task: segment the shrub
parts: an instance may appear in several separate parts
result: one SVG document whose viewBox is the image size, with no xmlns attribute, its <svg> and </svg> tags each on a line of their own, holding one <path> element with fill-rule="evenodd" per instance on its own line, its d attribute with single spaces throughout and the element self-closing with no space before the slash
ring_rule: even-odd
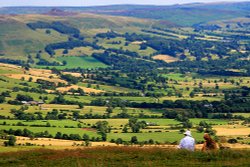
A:
<svg viewBox="0 0 250 167">
<path fill-rule="evenodd" d="M 238 142 L 237 140 L 232 138 L 233 139 L 229 139 L 228 142 L 229 143 L 234 144 Z"/>
<path fill-rule="evenodd" d="M 4 144 L 6 146 L 15 146 L 16 141 L 16 137 L 12 135 L 11 134 L 8 138 L 8 141 L 5 141 Z"/>
<path fill-rule="evenodd" d="M 132 136 L 131 139 L 131 143 L 136 144 L 138 143 L 138 140 L 136 136 Z"/>
</svg>

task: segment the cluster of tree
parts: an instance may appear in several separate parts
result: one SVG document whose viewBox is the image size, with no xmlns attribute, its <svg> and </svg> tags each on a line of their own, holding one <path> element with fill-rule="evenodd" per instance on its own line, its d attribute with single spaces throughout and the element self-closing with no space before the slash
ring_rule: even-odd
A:
<svg viewBox="0 0 250 167">
<path fill-rule="evenodd" d="M 147 123 L 144 121 L 138 121 L 138 119 L 133 117 L 134 118 L 130 118 L 129 121 L 129 123 L 124 126 L 122 130 L 123 133 L 128 133 L 128 127 L 130 127 L 133 134 L 134 133 L 139 133 L 141 128 L 142 129 L 143 129 L 147 127 Z"/>
<path fill-rule="evenodd" d="M 123 42 L 119 41 L 113 41 L 111 42 L 106 42 L 109 44 L 115 45 L 119 45 Z"/>
<path fill-rule="evenodd" d="M 117 53 L 115 54 L 120 54 L 133 57 L 139 57 L 139 54 L 137 52 L 133 52 L 128 50 L 117 49 L 113 48 L 109 48 L 104 51 L 110 52 Z"/>
<path fill-rule="evenodd" d="M 77 94 L 81 96 L 84 96 L 85 94 L 84 90 L 80 88 L 76 89 L 71 88 L 68 92 L 71 92 L 73 95 Z"/>
<path fill-rule="evenodd" d="M 215 113 L 211 115 L 210 118 L 215 119 L 232 119 L 243 120 L 247 120 L 248 118 L 243 117 L 245 116 L 239 115 L 234 115 L 231 113 Z"/>
<path fill-rule="evenodd" d="M 61 33 L 66 34 L 80 34 L 80 31 L 76 28 L 73 27 L 62 23 L 58 21 L 57 21 L 50 23 L 41 21 L 37 21 L 39 22 L 29 23 L 27 25 L 28 27 L 34 30 L 39 29 L 52 29 Z"/>
<path fill-rule="evenodd" d="M 88 143 L 91 141 L 96 142 L 103 141 L 101 137 L 90 137 L 89 135 L 85 134 L 84 133 L 82 137 L 78 134 L 66 134 L 59 132 L 57 132 L 54 138 L 57 139 L 71 140 L 80 141 L 85 141 L 85 145 L 87 146 L 91 143 Z"/>
<path fill-rule="evenodd" d="M 151 30 L 142 29 L 141 31 L 147 33 L 149 33 L 157 35 L 170 37 L 175 38 L 177 38 L 177 36 L 172 35 L 165 33 L 160 32 Z"/>
<path fill-rule="evenodd" d="M 10 135 L 5 138 L 9 141 L 4 141 L 4 146 L 15 146 L 16 142 L 16 137 L 12 135 Z"/>
<path fill-rule="evenodd" d="M 66 119 L 67 114 L 65 113 L 59 113 L 58 110 L 54 109 L 50 112 L 48 112 L 44 119 L 47 120 L 59 120 Z"/>
<path fill-rule="evenodd" d="M 84 133 L 82 137 L 78 134 L 66 134 L 59 132 L 57 132 L 55 136 L 51 135 L 48 131 L 40 132 L 35 133 L 31 131 L 26 128 L 22 129 L 12 130 L 14 129 L 4 130 L 3 131 L 4 134 L 8 134 L 12 136 L 11 142 L 13 143 L 15 143 L 8 146 L 16 145 L 15 144 L 16 139 L 15 141 L 15 136 L 21 136 L 33 138 L 42 137 L 47 138 L 51 138 L 60 139 L 69 140 L 82 141 L 82 140 L 86 142 L 93 141 L 102 141 L 102 138 L 98 136 L 99 137 L 90 137 L 89 135 L 85 134 Z M 7 139 L 9 139 L 8 135 L 6 138 Z"/>
<path fill-rule="evenodd" d="M 1 63 L 5 63 L 10 64 L 18 65 L 22 66 L 28 64 L 23 60 L 19 60 L 7 59 L 1 58 L 0 61 Z"/>
<path fill-rule="evenodd" d="M 61 66 L 62 64 L 58 62 L 55 61 L 51 62 L 48 61 L 44 59 L 40 58 L 38 62 L 37 61 L 36 65 L 47 66 Z M 51 49 L 50 53 L 51 51 L 51 54 L 54 53 Z"/>
<path fill-rule="evenodd" d="M 26 121 L 33 120 L 57 120 L 68 119 L 66 118 L 67 114 L 65 113 L 61 113 L 63 112 L 59 113 L 56 109 L 53 109 L 53 111 L 47 113 L 45 117 L 43 116 L 41 112 L 29 113 L 28 113 L 24 111 L 28 109 L 28 106 L 23 106 L 19 109 L 11 109 L 11 114 L 13 114 L 15 118 L 15 119 L 22 120 L 28 120 Z"/>
<path fill-rule="evenodd" d="M 142 93 L 138 92 L 100 92 L 102 93 L 98 93 L 91 95 L 94 96 L 109 96 L 110 98 L 110 96 L 114 97 L 117 96 L 128 96 L 132 97 L 130 96 L 135 97 L 141 97 L 142 95 Z M 146 94 L 145 96 L 147 96 Z"/>
<path fill-rule="evenodd" d="M 57 132 L 55 136 L 55 139 L 59 139 L 70 140 L 81 141 L 82 139 L 82 137 L 78 134 L 69 134 L 71 135 L 64 134 L 60 133 L 62 132 Z"/>
<path fill-rule="evenodd" d="M 86 113 L 88 114 L 79 115 L 78 118 L 81 119 L 104 119 L 111 118 L 109 116 L 105 114 L 103 115 L 98 114 Z"/>
<path fill-rule="evenodd" d="M 114 108 L 117 107 L 123 107 L 128 105 L 128 101 L 120 99 L 121 98 L 111 98 L 113 97 L 105 99 L 101 98 L 98 98 L 91 101 L 90 105 L 93 106 L 103 106 L 107 105 Z"/>
<path fill-rule="evenodd" d="M 97 32 L 96 37 L 101 38 L 108 38 L 109 39 L 118 37 L 122 37 L 122 35 L 115 32 L 111 30 L 112 31 L 109 31 L 105 33 L 98 33 Z"/>
<path fill-rule="evenodd" d="M 40 84 L 39 85 L 39 88 L 44 89 L 49 89 L 54 90 L 56 88 L 56 84 L 53 82 L 52 82 L 45 80 L 41 79 L 37 79 L 36 83 Z"/>
<path fill-rule="evenodd" d="M 125 32 L 124 37 L 126 40 L 127 41 L 133 42 L 136 41 L 146 41 L 152 38 L 151 37 L 150 35 L 146 35 L 133 33 L 129 34 L 130 33 L 126 33 Z"/>
<path fill-rule="evenodd" d="M 107 121 L 99 121 L 93 126 L 92 127 L 92 128 L 96 128 L 98 133 L 99 134 L 100 134 L 103 141 L 106 141 L 107 139 L 107 133 L 110 133 L 111 129 L 111 127 L 109 126 Z"/>
<path fill-rule="evenodd" d="M 122 144 L 126 145 L 135 144 L 139 144 L 141 146 L 146 145 L 161 144 L 160 142 L 156 141 L 152 140 L 154 139 L 150 139 L 147 141 L 139 141 L 136 136 L 132 136 L 130 140 L 128 141 L 123 140 L 122 138 L 118 138 L 115 140 L 116 139 L 111 139 L 110 142 L 112 143 L 116 143 L 117 145 Z"/>
<path fill-rule="evenodd" d="M 195 24 L 193 27 L 196 29 L 193 31 L 198 32 L 206 30 L 213 31 L 221 29 L 223 27 L 221 27 L 217 25 L 202 24 Z"/>
<path fill-rule="evenodd" d="M 181 67 L 179 72 L 188 72 L 186 71 L 193 72 L 197 72 L 201 74 L 202 75 L 213 75 L 232 76 L 249 76 L 250 74 L 250 62 L 248 61 L 239 61 L 240 58 L 248 57 L 248 53 L 245 53 L 240 56 L 237 55 L 222 59 L 217 60 L 199 61 L 181 61 L 170 63 L 166 66 L 174 68 L 179 67 Z M 239 72 L 225 70 L 227 69 L 245 69 L 245 72 Z"/>
<path fill-rule="evenodd" d="M 69 70 L 72 72 L 76 72 L 77 71 L 88 75 L 82 76 L 85 78 L 89 78 L 92 80 L 96 80 L 111 85 L 119 85 L 125 87 L 138 89 L 143 90 L 145 95 L 146 96 L 160 97 L 164 94 L 157 92 L 153 91 L 162 87 L 167 88 L 165 83 L 166 79 L 158 74 L 159 67 L 163 67 L 165 63 L 160 61 L 158 62 L 149 61 L 126 56 L 122 54 L 118 55 L 114 53 L 110 50 L 102 54 L 93 54 L 94 57 L 103 62 L 111 66 L 106 69 L 90 70 L 82 69 L 78 68 Z M 151 82 L 151 84 L 147 85 L 147 82 Z M 127 75 L 123 75 L 124 72 Z M 150 92 L 144 92 L 149 90 Z M 154 80 L 155 84 L 152 83 Z"/>
<path fill-rule="evenodd" d="M 211 125 L 210 126 L 207 122 L 203 121 L 200 121 L 199 125 L 196 127 L 197 132 L 201 133 L 205 131 L 203 130 L 206 128 L 212 128 Z"/>
<path fill-rule="evenodd" d="M 185 111 L 181 110 L 166 110 L 163 114 L 163 118 L 168 118 L 173 119 L 178 117 L 178 114 L 184 115 L 190 118 L 206 118 L 208 117 L 208 113 L 227 113 L 242 112 L 242 113 L 250 111 L 249 104 L 250 106 L 250 102 L 249 98 L 245 98 L 237 97 L 239 98 L 224 100 L 226 101 L 216 101 L 210 102 L 206 100 L 201 101 L 179 100 L 174 101 L 168 100 L 163 101 L 163 103 L 149 103 L 145 102 L 141 103 L 126 101 L 123 100 L 118 98 L 114 98 L 104 99 L 98 98 L 94 100 L 91 101 L 90 105 L 99 106 L 104 106 L 106 105 L 114 107 L 122 107 L 145 108 L 164 108 L 181 109 L 185 109 Z M 119 116 L 117 117 L 123 117 L 122 113 L 116 116 Z M 125 114 L 128 119 L 129 115 Z"/>
<path fill-rule="evenodd" d="M 33 101 L 33 97 L 32 97 L 28 95 L 17 94 L 16 99 L 14 100 L 21 101 Z"/>
<path fill-rule="evenodd" d="M 124 55 L 119 55 L 111 53 L 106 51 L 107 52 L 101 53 L 94 53 L 92 56 L 104 63 L 109 65 L 110 66 L 111 66 L 109 70 L 115 70 L 115 71 L 119 70 L 119 72 L 114 73 L 110 73 L 109 77 L 105 76 L 105 78 L 101 73 L 94 79 L 108 83 L 112 85 L 119 85 L 125 87 L 137 89 L 142 90 L 146 88 L 145 86 L 145 82 L 140 80 L 138 81 L 139 78 L 147 78 L 148 80 L 158 78 L 159 76 L 157 73 L 157 68 L 161 67 L 165 63 L 161 62 L 156 63 L 154 62 L 141 59 L 138 59 Z M 125 77 L 120 73 L 126 73 L 128 77 Z"/>
<path fill-rule="evenodd" d="M 53 137 L 53 135 L 49 134 L 49 132 L 47 131 L 35 133 L 31 131 L 26 128 L 25 127 L 22 131 L 22 129 L 12 130 L 14 129 L 4 130 L 4 133 L 17 136 L 21 136 L 33 138 L 38 137 L 54 138 Z"/>
<path fill-rule="evenodd" d="M 62 94 L 60 94 L 54 98 L 50 103 L 53 104 L 58 104 L 73 105 L 77 105 L 80 107 L 78 108 L 83 108 L 83 103 L 78 101 L 72 101 L 66 100 Z"/>
<path fill-rule="evenodd" d="M 79 82 L 80 78 L 74 76 L 69 74 L 64 74 L 66 75 L 61 74 L 60 77 L 62 79 L 72 84 L 77 84 Z"/>
<path fill-rule="evenodd" d="M 5 96 L 2 96 L 1 94 L 0 99 L 0 103 L 4 103 L 5 101 Z"/>
<path fill-rule="evenodd" d="M 14 87 L 11 89 L 15 92 L 23 91 L 24 92 L 31 92 L 38 93 L 43 94 L 41 93 L 46 93 L 46 91 L 42 88 L 38 87 L 40 88 L 31 87 L 26 83 L 20 83 L 21 86 L 21 84 L 26 87 Z"/>
<path fill-rule="evenodd" d="M 133 33 L 131 34 L 127 33 L 123 35 L 126 39 L 128 41 L 146 41 L 145 45 L 146 45 L 153 48 L 153 49 L 157 50 L 157 53 L 166 54 L 176 57 L 178 54 L 182 54 L 184 53 L 186 49 L 188 49 L 191 55 L 195 56 L 197 60 L 200 60 L 205 57 L 209 59 L 212 59 L 211 54 L 215 54 L 222 58 L 222 57 L 227 56 L 231 54 L 230 52 L 233 48 L 233 50 L 238 50 L 240 46 L 237 42 L 237 40 L 231 40 L 230 42 L 220 41 L 214 41 L 200 40 L 195 37 L 200 37 L 200 35 L 191 35 L 190 33 L 190 37 L 186 39 L 181 40 L 175 39 L 168 39 L 161 37 L 152 37 L 148 35 L 145 35 Z M 142 30 L 149 33 L 153 33 L 158 35 L 162 35 L 166 36 L 168 34 L 153 31 L 149 30 Z M 238 54 L 243 55 L 243 53 L 238 52 Z M 232 37 L 230 38 L 234 39 L 237 37 Z M 238 39 L 242 39 L 242 37 L 238 37 Z"/>
<path fill-rule="evenodd" d="M 74 49 L 76 47 L 84 47 L 89 46 L 95 49 L 99 49 L 102 48 L 94 43 L 90 43 L 85 41 L 75 40 L 71 40 L 69 41 L 56 43 L 48 44 L 45 48 L 45 50 L 48 54 L 53 55 L 55 54 L 55 51 L 53 50 L 62 49 Z"/>
<path fill-rule="evenodd" d="M 173 29 L 168 28 L 157 25 L 153 25 L 152 28 L 152 29 L 161 31 L 174 34 L 182 35 L 186 36 L 190 36 L 194 35 L 194 34 L 187 31 L 183 31 L 177 30 L 177 31 Z M 195 36 L 198 37 L 205 37 L 205 35 L 196 33 Z"/>
</svg>

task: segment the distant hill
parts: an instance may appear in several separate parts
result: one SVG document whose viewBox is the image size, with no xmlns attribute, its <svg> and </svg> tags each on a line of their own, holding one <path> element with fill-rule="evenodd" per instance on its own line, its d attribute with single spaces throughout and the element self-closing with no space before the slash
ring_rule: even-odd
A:
<svg viewBox="0 0 250 167">
<path fill-rule="evenodd" d="M 174 23 L 184 26 L 190 26 L 194 24 L 202 23 L 206 22 L 219 20 L 230 19 L 238 17 L 242 17 L 246 16 L 250 14 L 250 2 L 240 2 L 234 3 L 225 2 L 221 3 L 195 3 L 180 5 L 163 6 L 143 5 L 118 5 L 104 6 L 82 7 L 57 7 L 58 9 L 67 11 L 72 12 L 86 12 L 104 14 L 113 15 L 134 17 L 152 19 L 163 20 L 167 20 Z M 0 14 L 36 14 L 47 13 L 55 7 L 5 7 L 0 9 Z"/>
<path fill-rule="evenodd" d="M 28 60 L 28 57 L 32 56 L 34 58 L 38 52 L 44 52 L 41 54 L 44 59 L 54 60 L 43 50 L 48 44 L 68 41 L 72 34 L 66 32 L 62 32 L 58 31 L 58 27 L 54 29 L 50 27 L 42 29 L 43 28 L 32 29 L 28 27 L 28 23 L 44 22 L 47 23 L 58 22 L 66 26 L 78 30 L 81 34 L 87 41 L 92 42 L 92 36 L 99 32 L 106 32 L 111 29 L 117 30 L 124 29 L 124 27 L 132 29 L 142 29 L 139 27 L 147 27 L 155 22 L 151 20 L 146 20 L 134 18 L 111 16 L 92 14 L 72 12 L 67 12 L 62 10 L 56 9 L 52 9 L 42 15 L 40 14 L 11 15 L 0 15 L 0 59 Z"/>
<path fill-rule="evenodd" d="M 200 26 L 206 27 L 217 26 L 218 28 L 227 29 L 231 31 L 238 31 L 240 29 L 244 29 L 244 31 L 245 33 L 250 32 L 249 30 L 250 26 L 250 17 L 238 17 L 240 18 L 236 18 L 225 20 L 213 21 L 202 24 L 198 24 L 197 26 L 199 27 Z M 194 27 L 196 27 L 195 25 Z"/>
</svg>

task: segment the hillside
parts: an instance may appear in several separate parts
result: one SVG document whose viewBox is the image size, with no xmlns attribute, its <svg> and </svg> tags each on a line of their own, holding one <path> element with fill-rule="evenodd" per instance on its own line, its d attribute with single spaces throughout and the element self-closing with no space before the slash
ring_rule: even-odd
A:
<svg viewBox="0 0 250 167">
<path fill-rule="evenodd" d="M 96 68 L 105 68 L 109 66 L 113 66 L 115 70 L 132 70 L 127 68 L 129 61 L 135 63 L 144 62 L 139 65 L 147 68 L 144 64 L 154 66 L 155 69 L 165 67 L 169 67 L 174 68 L 179 67 L 188 68 L 184 71 L 195 71 L 201 73 L 207 72 L 211 74 L 219 74 L 246 75 L 250 72 L 249 67 L 249 62 L 243 60 L 248 58 L 250 36 L 247 34 L 249 26 L 249 19 L 245 17 L 219 21 L 213 21 L 201 24 L 196 24 L 191 27 L 180 27 L 168 21 L 145 19 L 140 19 L 132 17 L 114 16 L 99 14 L 95 14 L 71 12 L 58 9 L 53 9 L 45 14 L 4 15 L 0 17 L 1 24 L 0 58 L 0 62 L 22 65 L 27 65 L 39 68 L 75 69 L 79 69 Z M 233 72 L 229 69 L 237 69 L 237 72 Z M 115 53 L 117 57 L 111 56 Z M 141 69 L 135 66 L 136 70 Z"/>
<path fill-rule="evenodd" d="M 83 12 L 105 14 L 120 16 L 125 16 L 151 19 L 164 20 L 169 21 L 182 26 L 190 26 L 194 24 L 216 20 L 230 19 L 237 17 L 243 17 L 249 15 L 250 7 L 249 2 L 234 2 L 236 3 L 228 2 L 224 2 L 222 3 L 195 3 L 179 5 L 162 6 L 144 5 L 113 5 L 109 6 L 87 7 L 59 7 L 60 9 L 72 12 Z M 54 7 L 7 7 L 3 8 L 0 8 L 0 14 L 17 14 L 40 13 L 38 14 L 48 13 Z"/>
<path fill-rule="evenodd" d="M 132 18 L 118 17 L 97 15 L 93 14 L 78 14 L 67 16 L 58 16 L 51 14 L 42 15 L 36 14 L 9 16 L 11 15 L 2 15 L 0 18 L 1 25 L 0 28 L 0 47 L 1 59 L 10 59 L 26 61 L 32 57 L 34 60 L 37 54 L 37 53 L 43 51 L 48 44 L 68 41 L 70 34 L 64 33 L 59 31 L 52 28 L 43 29 L 39 29 L 33 30 L 27 26 L 28 23 L 39 22 L 59 22 L 62 24 L 68 25 L 68 27 L 74 27 L 78 29 L 84 38 L 87 39 L 91 37 L 97 33 L 105 32 L 111 29 L 118 30 L 126 28 L 127 29 L 139 29 L 141 26 L 146 27 L 154 22 L 152 21 L 144 20 Z M 80 53 L 80 55 L 91 55 L 94 50 L 92 47 L 86 47 L 82 49 L 85 53 Z M 41 54 L 43 58 L 49 61 L 53 61 L 54 58 L 43 52 Z M 76 55 L 78 51 L 74 51 L 73 54 Z M 49 30 L 47 34 L 45 30 Z M 93 39 L 88 39 L 91 41 Z"/>
</svg>

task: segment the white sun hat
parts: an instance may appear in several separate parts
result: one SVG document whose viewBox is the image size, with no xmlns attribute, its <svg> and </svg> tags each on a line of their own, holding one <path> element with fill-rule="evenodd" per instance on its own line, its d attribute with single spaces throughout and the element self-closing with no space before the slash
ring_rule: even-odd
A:
<svg viewBox="0 0 250 167">
<path fill-rule="evenodd" d="M 192 135 L 191 136 L 191 131 L 188 130 L 183 134 L 191 137 Z"/>
</svg>

